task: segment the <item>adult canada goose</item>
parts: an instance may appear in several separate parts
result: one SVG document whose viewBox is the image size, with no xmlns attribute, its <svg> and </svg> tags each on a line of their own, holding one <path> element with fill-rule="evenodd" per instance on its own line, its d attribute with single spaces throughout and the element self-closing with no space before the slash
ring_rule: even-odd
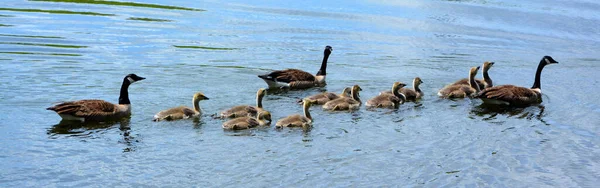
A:
<svg viewBox="0 0 600 188">
<path fill-rule="evenodd" d="M 227 121 L 222 124 L 223 129 L 234 130 L 248 129 L 251 128 L 258 126 L 265 126 L 270 124 L 271 120 L 271 114 L 267 111 L 259 111 L 256 117 L 249 117 L 251 116 L 241 117 L 235 118 Z"/>
<path fill-rule="evenodd" d="M 336 99 L 328 102 L 323 105 L 323 109 L 327 110 L 336 111 L 351 110 L 355 110 L 359 108 L 362 102 L 361 101 L 359 97 L 359 91 L 363 91 L 362 90 L 359 85 L 354 85 L 352 88 L 351 93 L 352 97 L 345 97 Z"/>
<path fill-rule="evenodd" d="M 97 122 L 115 120 L 125 117 L 131 116 L 131 106 L 128 94 L 128 87 L 133 83 L 145 79 L 134 74 L 130 74 L 125 76 L 120 90 L 119 103 L 115 104 L 102 100 L 90 99 L 92 100 L 84 100 L 65 102 L 48 108 L 46 109 L 54 111 L 64 120 L 74 120 L 83 122 L 90 121 Z"/>
<path fill-rule="evenodd" d="M 443 98 L 462 98 L 469 97 L 476 93 L 480 91 L 479 87 L 475 81 L 475 77 L 480 67 L 472 67 L 469 72 L 469 81 L 470 85 L 449 85 L 441 89 L 438 93 L 439 96 Z"/>
<path fill-rule="evenodd" d="M 421 83 L 423 83 L 421 79 L 419 77 L 415 77 L 413 80 L 413 89 L 405 88 L 406 87 L 399 88 L 401 94 L 402 93 L 406 97 L 406 101 L 415 101 L 419 99 L 423 96 L 423 92 L 422 91 L 419 87 Z M 381 94 L 385 93 L 386 94 L 392 95 L 393 94 L 392 91 L 385 91 L 380 93 Z"/>
<path fill-rule="evenodd" d="M 192 102 L 193 106 L 193 109 L 185 106 L 181 106 L 172 108 L 158 112 L 156 115 L 154 115 L 153 121 L 170 120 L 186 119 L 192 117 L 197 117 L 202 114 L 202 112 L 199 106 L 199 102 L 202 100 L 208 100 L 210 99 L 203 94 L 204 93 L 199 92 L 194 94 Z"/>
<path fill-rule="evenodd" d="M 493 83 L 491 78 L 489 76 L 488 72 L 490 68 L 494 65 L 494 62 L 486 62 L 488 61 L 484 62 L 482 71 L 483 75 L 483 80 L 477 79 L 475 80 L 477 83 L 480 89 L 481 90 L 482 90 L 489 87 L 493 87 Z M 464 78 L 450 85 L 470 85 L 469 82 L 468 78 Z"/>
<path fill-rule="evenodd" d="M 406 84 L 399 82 L 394 82 L 393 86 L 392 87 L 393 94 L 388 94 L 387 92 L 383 92 L 379 95 L 371 99 L 370 99 L 366 102 L 366 106 L 370 108 L 398 108 L 400 104 L 403 104 L 406 100 L 406 96 L 398 91 L 405 86 L 406 86 Z"/>
<path fill-rule="evenodd" d="M 311 115 L 309 111 L 310 106 L 315 102 L 307 99 L 303 99 L 303 108 L 304 116 L 297 114 L 291 115 L 281 119 L 276 122 L 276 128 L 289 127 L 300 127 L 307 128 L 311 126 L 313 120 Z"/>
<path fill-rule="evenodd" d="M 533 104 L 542 103 L 541 92 L 541 84 L 540 80 L 542 70 L 546 65 L 559 63 L 549 56 L 544 56 L 540 61 L 536 71 L 534 85 L 530 88 L 528 88 L 511 85 L 502 85 L 484 89 L 474 97 L 479 98 L 485 103 L 490 104 L 494 104 L 514 106 L 527 106 Z"/>
<path fill-rule="evenodd" d="M 290 69 L 280 70 L 274 71 L 268 74 L 262 75 L 257 76 L 262 79 L 267 83 L 269 88 L 281 88 L 298 89 L 302 89 L 309 88 L 317 86 L 323 86 L 326 84 L 325 79 L 326 75 L 327 61 L 332 51 L 332 46 L 326 46 L 324 51 L 324 55 L 321 66 L 319 70 L 315 76 L 311 74 L 302 70 L 296 69 Z"/>
<path fill-rule="evenodd" d="M 263 108 L 262 101 L 267 92 L 265 88 L 261 88 L 257 91 L 256 96 L 256 106 L 245 105 L 241 105 L 233 107 L 227 110 L 221 112 L 220 115 L 221 118 L 232 118 L 248 116 L 256 116 L 258 111 L 265 111 Z"/>
<path fill-rule="evenodd" d="M 329 101 L 339 98 L 346 97 L 350 97 L 351 95 L 351 89 L 350 87 L 346 87 L 342 92 L 343 93 L 338 94 L 331 92 L 325 92 L 317 94 L 304 98 L 310 100 L 315 102 L 312 104 L 318 105 L 322 105 Z M 299 100 L 298 103 L 303 103 L 303 100 Z"/>
</svg>

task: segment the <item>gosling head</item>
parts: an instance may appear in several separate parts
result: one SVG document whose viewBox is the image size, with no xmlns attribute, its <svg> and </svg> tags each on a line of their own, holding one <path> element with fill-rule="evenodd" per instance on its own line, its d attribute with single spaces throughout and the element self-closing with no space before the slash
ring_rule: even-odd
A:
<svg viewBox="0 0 600 188">
<path fill-rule="evenodd" d="M 393 87 L 392 86 L 393 91 L 395 91 L 406 86 L 407 85 L 401 82 L 394 82 Z"/>
<path fill-rule="evenodd" d="M 351 96 L 351 90 L 353 90 L 349 87 L 345 87 L 342 93 L 342 95 L 347 97 L 350 96 Z"/>
<path fill-rule="evenodd" d="M 315 101 L 307 99 L 303 99 L 303 104 L 305 107 L 309 107 L 315 103 Z"/>
<path fill-rule="evenodd" d="M 272 117 L 270 113 L 271 112 L 266 111 L 263 111 L 259 112 L 257 116 L 258 118 L 259 119 L 266 120 L 270 122 L 272 121 Z"/>
<path fill-rule="evenodd" d="M 483 71 L 487 72 L 494 64 L 494 62 L 486 62 L 488 61 L 484 62 L 483 67 Z"/>
<path fill-rule="evenodd" d="M 266 95 L 267 94 L 267 90 L 264 88 L 260 88 L 257 92 L 257 96 L 261 96 L 261 97 Z"/>
<path fill-rule="evenodd" d="M 413 85 L 416 86 L 418 86 L 423 83 L 423 82 L 420 77 L 415 77 L 413 81 Z"/>
<path fill-rule="evenodd" d="M 352 93 L 356 93 L 356 95 L 360 97 L 359 91 L 362 91 L 362 88 L 358 85 L 354 85 L 352 88 L 351 94 Z"/>
<path fill-rule="evenodd" d="M 475 76 L 480 68 L 479 66 L 475 67 L 472 67 L 470 70 L 469 76 L 470 74 L 472 77 L 476 77 Z"/>
<path fill-rule="evenodd" d="M 194 94 L 193 99 L 195 101 L 208 100 L 210 99 L 203 94 L 204 93 L 198 92 Z"/>
<path fill-rule="evenodd" d="M 126 79 L 130 85 L 131 84 L 138 81 L 146 79 L 144 77 L 136 76 L 138 75 L 131 73 L 133 74 L 129 74 L 125 77 L 125 81 Z"/>
</svg>

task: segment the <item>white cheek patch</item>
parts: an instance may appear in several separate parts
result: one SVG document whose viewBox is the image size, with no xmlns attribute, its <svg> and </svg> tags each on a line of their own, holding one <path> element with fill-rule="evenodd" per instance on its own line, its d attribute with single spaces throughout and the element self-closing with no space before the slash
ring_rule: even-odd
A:
<svg viewBox="0 0 600 188">
<path fill-rule="evenodd" d="M 547 64 L 551 64 L 551 62 L 546 58 L 543 59 L 545 60 Z"/>
<path fill-rule="evenodd" d="M 135 81 L 133 78 L 129 77 L 127 77 L 127 78 L 130 83 L 134 83 Z"/>
</svg>

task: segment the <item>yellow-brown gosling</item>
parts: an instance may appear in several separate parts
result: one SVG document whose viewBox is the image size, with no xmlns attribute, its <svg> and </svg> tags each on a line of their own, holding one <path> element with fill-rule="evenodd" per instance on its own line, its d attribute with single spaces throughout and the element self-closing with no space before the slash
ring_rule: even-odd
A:
<svg viewBox="0 0 600 188">
<path fill-rule="evenodd" d="M 222 124 L 223 129 L 232 130 L 238 130 L 247 129 L 259 126 L 266 126 L 270 124 L 271 120 L 271 114 L 267 111 L 262 111 L 258 113 L 256 117 L 245 116 L 247 117 L 240 117 L 232 119 L 227 121 Z"/>
<path fill-rule="evenodd" d="M 469 81 L 470 85 L 449 85 L 441 89 L 438 93 L 439 96 L 443 98 L 462 98 L 469 97 L 476 93 L 480 91 L 479 87 L 475 81 L 475 77 L 480 67 L 472 67 L 469 72 Z"/>
<path fill-rule="evenodd" d="M 312 105 L 314 101 L 313 101 L 305 99 L 303 101 L 303 111 L 304 115 L 297 114 L 291 115 L 281 119 L 276 122 L 276 128 L 289 127 L 300 127 L 307 128 L 311 126 L 313 121 L 312 117 L 309 111 L 310 106 Z"/>
<path fill-rule="evenodd" d="M 314 105 L 322 105 L 329 101 L 334 100 L 338 98 L 346 97 L 350 97 L 351 95 L 351 88 L 347 87 L 341 92 L 343 93 L 338 94 L 331 92 L 325 92 L 317 94 L 304 98 L 309 100 L 314 101 Z M 302 103 L 303 101 L 304 100 L 300 100 L 299 103 Z"/>
<path fill-rule="evenodd" d="M 383 92 L 379 95 L 371 99 L 370 99 L 366 102 L 366 106 L 370 108 L 398 108 L 400 104 L 403 104 L 406 100 L 406 96 L 398 91 L 405 86 L 407 85 L 401 82 L 394 82 L 392 88 L 393 94 L 389 94 L 385 92 Z"/>
<path fill-rule="evenodd" d="M 304 89 L 314 87 L 318 87 L 326 85 L 325 79 L 326 75 L 327 62 L 332 50 L 332 46 L 326 46 L 324 52 L 324 56 L 319 70 L 315 76 L 305 71 L 297 69 L 291 69 L 279 70 L 263 75 L 258 75 L 258 77 L 262 79 L 267 83 L 269 88 L 279 88 L 300 89 Z"/>
<path fill-rule="evenodd" d="M 476 79 L 476 81 L 481 91 L 482 90 L 486 88 L 493 87 L 493 82 L 488 73 L 489 69 L 494 65 L 494 62 L 484 62 L 482 71 L 483 75 L 483 80 L 479 79 Z M 450 85 L 469 85 L 469 83 L 468 78 L 464 78 Z"/>
<path fill-rule="evenodd" d="M 185 107 L 187 106 L 182 106 L 176 107 L 161 111 L 154 115 L 153 121 L 169 120 L 173 120 L 184 119 L 195 117 L 199 117 L 202 113 L 199 103 L 202 100 L 209 100 L 209 98 L 204 95 L 204 94 L 200 92 L 193 94 L 193 101 L 192 99 L 193 108 Z"/>
<path fill-rule="evenodd" d="M 65 102 L 48 108 L 46 109 L 54 111 L 64 120 L 71 120 L 83 122 L 97 122 L 117 120 L 131 115 L 131 105 L 128 94 L 128 87 L 133 83 L 145 79 L 145 78 L 132 74 L 128 74 L 124 79 L 120 90 L 119 103 L 115 104 L 102 100 L 93 99 L 89 100 L 84 100 Z"/>
<path fill-rule="evenodd" d="M 256 96 L 256 106 L 244 105 L 235 106 L 227 110 L 225 110 L 220 113 L 220 117 L 223 118 L 232 118 L 248 116 L 256 116 L 257 112 L 264 111 L 265 111 L 263 108 L 262 101 L 264 97 L 267 93 L 266 89 L 262 88 L 257 91 Z"/>
<path fill-rule="evenodd" d="M 328 110 L 335 111 L 354 110 L 359 109 L 360 106 L 362 102 L 361 101 L 359 97 L 359 93 L 362 89 L 358 85 L 354 85 L 352 88 L 351 93 L 352 97 L 345 97 L 336 99 L 328 102 L 323 105 L 323 109 Z"/>
<path fill-rule="evenodd" d="M 516 106 L 527 106 L 533 104 L 542 103 L 541 92 L 541 73 L 543 69 L 546 65 L 559 63 L 549 56 L 544 56 L 540 61 L 536 71 L 534 85 L 530 88 L 511 85 L 503 85 L 487 88 L 478 93 L 475 97 L 481 99 L 484 103 L 489 104 L 503 105 Z"/>
<path fill-rule="evenodd" d="M 422 90 L 419 88 L 420 84 L 422 84 L 423 83 L 420 77 L 415 77 L 413 80 L 413 89 L 406 88 L 404 87 L 400 88 L 400 93 L 404 94 L 405 98 L 406 96 L 406 101 L 415 101 L 422 98 L 423 94 Z M 381 95 L 383 93 L 392 95 L 393 94 L 392 91 L 383 91 L 385 92 L 380 92 Z"/>
</svg>

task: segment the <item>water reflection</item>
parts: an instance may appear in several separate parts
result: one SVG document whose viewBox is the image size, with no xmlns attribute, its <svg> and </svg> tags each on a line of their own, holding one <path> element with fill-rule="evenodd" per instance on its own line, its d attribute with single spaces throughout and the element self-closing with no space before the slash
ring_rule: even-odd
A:
<svg viewBox="0 0 600 188">
<path fill-rule="evenodd" d="M 76 121 L 67 121 L 63 120 L 57 124 L 52 126 L 47 132 L 51 139 L 55 139 L 62 135 L 68 135 L 68 137 L 74 137 L 89 138 L 101 133 L 113 127 L 117 124 L 119 125 L 119 131 L 123 138 L 123 139 L 118 142 L 126 145 L 122 152 L 128 152 L 135 151 L 136 147 L 135 143 L 140 142 L 135 137 L 131 135 L 130 121 L 129 117 L 120 121 L 112 122 L 95 122 L 83 123 Z"/>
<path fill-rule="evenodd" d="M 536 105 L 524 108 L 518 107 L 499 106 L 495 105 L 481 104 L 481 105 L 474 107 L 469 114 L 478 116 L 483 118 L 483 120 L 488 121 L 495 120 L 498 115 L 505 115 L 510 118 L 511 117 L 515 117 L 519 119 L 527 119 L 529 120 L 536 119 L 542 122 L 547 125 L 549 125 L 543 118 L 545 115 L 544 110 L 545 112 L 545 106 L 541 105 Z"/>
</svg>

